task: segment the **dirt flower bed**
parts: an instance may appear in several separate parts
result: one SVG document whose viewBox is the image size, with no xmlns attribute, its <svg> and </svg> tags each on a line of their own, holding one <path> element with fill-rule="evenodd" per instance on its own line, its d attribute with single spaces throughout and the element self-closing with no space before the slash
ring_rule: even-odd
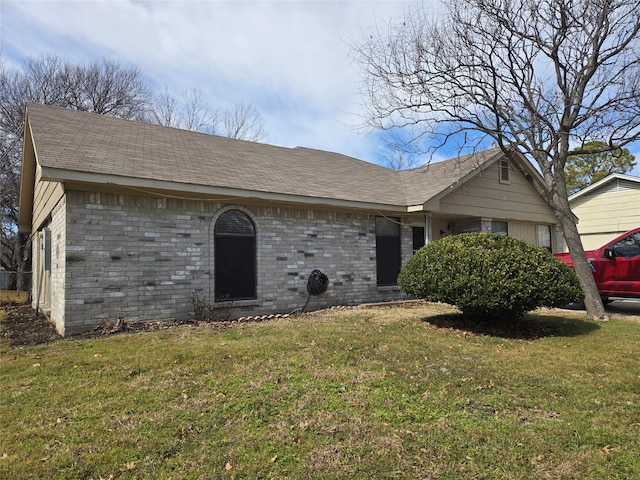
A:
<svg viewBox="0 0 640 480">
<path fill-rule="evenodd" d="M 11 347 L 29 346 L 49 343 L 65 339 L 89 339 L 130 332 L 137 332 L 161 330 L 170 328 L 185 323 L 172 320 L 167 320 L 148 322 L 139 321 L 108 323 L 97 327 L 86 333 L 64 337 L 60 336 L 55 327 L 44 315 L 40 314 L 36 317 L 34 310 L 29 304 L 3 304 L 2 311 L 6 314 L 0 324 L 1 337 L 6 340 Z M 216 329 L 224 329 L 229 327 L 230 323 L 216 322 L 209 322 L 210 327 Z"/>
<path fill-rule="evenodd" d="M 54 326 L 42 315 L 35 316 L 35 311 L 30 305 L 20 304 L 5 304 L 1 308 L 6 314 L 2 320 L 1 326 L 2 338 L 8 341 L 11 346 L 25 346 L 49 343 L 62 338 L 57 332 Z"/>
</svg>

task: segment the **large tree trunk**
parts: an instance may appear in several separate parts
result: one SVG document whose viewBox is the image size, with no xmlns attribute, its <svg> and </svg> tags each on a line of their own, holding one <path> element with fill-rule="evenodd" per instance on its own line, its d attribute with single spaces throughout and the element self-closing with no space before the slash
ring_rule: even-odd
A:
<svg viewBox="0 0 640 480">
<path fill-rule="evenodd" d="M 576 274 L 577 274 L 585 294 L 584 304 L 586 309 L 587 317 L 592 320 L 597 320 L 604 321 L 608 320 L 608 315 L 606 314 L 602 300 L 598 292 L 596 283 L 590 266 L 587 261 L 585 253 L 575 221 L 571 218 L 562 215 L 560 219 L 561 228 L 571 256 Z"/>
</svg>

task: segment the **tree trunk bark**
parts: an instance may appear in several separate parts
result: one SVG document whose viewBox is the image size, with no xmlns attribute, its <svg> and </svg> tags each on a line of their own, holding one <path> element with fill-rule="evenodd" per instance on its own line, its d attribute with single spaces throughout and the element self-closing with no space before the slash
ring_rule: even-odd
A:
<svg viewBox="0 0 640 480">
<path fill-rule="evenodd" d="M 584 304 L 586 309 L 587 317 L 592 320 L 607 321 L 609 316 L 606 314 L 602 300 L 598 292 L 596 283 L 590 266 L 587 261 L 584 249 L 574 219 L 562 215 L 560 222 L 564 237 L 567 244 L 576 274 L 577 274 L 585 294 Z"/>
<path fill-rule="evenodd" d="M 17 290 L 20 291 L 31 292 L 31 277 L 28 273 L 31 269 L 31 243 L 28 235 L 20 233 L 17 236 L 15 248 L 17 250 L 16 255 L 18 263 L 17 268 L 18 271 L 17 276 Z"/>
</svg>

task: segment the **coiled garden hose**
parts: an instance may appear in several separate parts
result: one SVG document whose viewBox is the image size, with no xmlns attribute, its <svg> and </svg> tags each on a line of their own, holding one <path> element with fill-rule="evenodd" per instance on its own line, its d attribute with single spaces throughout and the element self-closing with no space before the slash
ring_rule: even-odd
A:
<svg viewBox="0 0 640 480">
<path fill-rule="evenodd" d="M 326 274 L 322 273 L 319 269 L 314 269 L 310 274 L 307 283 L 307 290 L 309 294 L 305 303 L 301 310 L 304 311 L 308 303 L 311 296 L 312 295 L 316 296 L 326 292 L 330 282 Z"/>
</svg>

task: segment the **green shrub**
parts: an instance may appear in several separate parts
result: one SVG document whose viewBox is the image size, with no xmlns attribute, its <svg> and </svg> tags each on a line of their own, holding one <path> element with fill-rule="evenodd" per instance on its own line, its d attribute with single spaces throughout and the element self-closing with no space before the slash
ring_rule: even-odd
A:
<svg viewBox="0 0 640 480">
<path fill-rule="evenodd" d="M 582 290 L 575 272 L 544 249 L 511 237 L 494 234 L 468 233 L 444 238 L 426 245 L 404 264 L 398 278 L 398 284 L 403 291 L 418 298 L 455 305 L 465 314 L 486 318 L 507 319 L 520 317 L 534 308 L 560 306 L 583 300 Z"/>
</svg>

